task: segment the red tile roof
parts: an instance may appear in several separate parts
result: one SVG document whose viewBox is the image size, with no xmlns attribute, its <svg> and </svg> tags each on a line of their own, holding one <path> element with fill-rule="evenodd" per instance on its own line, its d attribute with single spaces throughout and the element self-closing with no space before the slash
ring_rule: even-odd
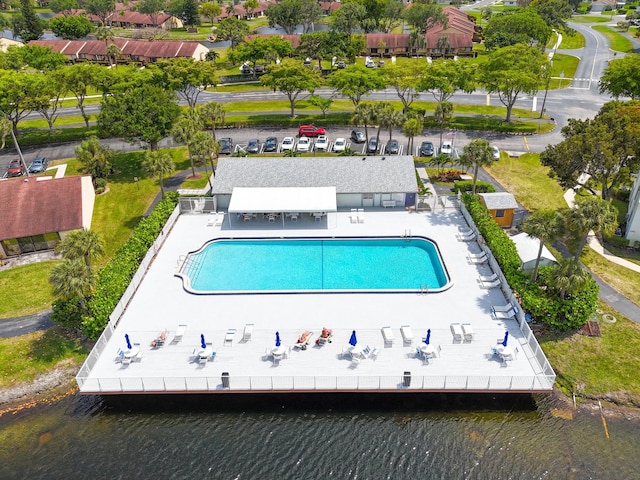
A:
<svg viewBox="0 0 640 480">
<path fill-rule="evenodd" d="M 4 240 L 48 233 L 75 230 L 83 227 L 82 208 L 82 176 L 71 176 L 63 178 L 37 181 L 37 177 L 29 177 L 0 181 L 0 213 L 0 239 Z"/>
<path fill-rule="evenodd" d="M 161 58 L 192 57 L 200 44 L 199 42 L 193 42 L 173 41 L 169 40 L 163 41 L 160 40 L 151 42 L 135 40 L 118 39 L 112 42 L 119 47 L 123 55 L 136 56 L 146 58 Z M 62 40 L 37 40 L 29 43 L 51 48 L 52 51 L 62 53 L 67 56 L 76 56 L 86 58 L 90 60 L 95 56 L 106 56 L 106 43 L 100 40 L 80 40 L 76 41 Z"/>
</svg>

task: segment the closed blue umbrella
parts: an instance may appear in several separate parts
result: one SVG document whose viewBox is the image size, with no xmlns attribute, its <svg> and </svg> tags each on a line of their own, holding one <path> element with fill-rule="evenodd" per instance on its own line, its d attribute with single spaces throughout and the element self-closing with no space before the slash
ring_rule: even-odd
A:
<svg viewBox="0 0 640 480">
<path fill-rule="evenodd" d="M 502 344 L 505 348 L 507 345 L 509 333 L 507 330 L 505 333 L 504 339 L 502 343 Z"/>
<path fill-rule="evenodd" d="M 130 341 L 129 336 L 128 334 L 125 334 L 125 338 L 127 347 L 130 351 L 132 348 Z"/>
<path fill-rule="evenodd" d="M 354 330 L 353 329 L 349 342 L 350 345 L 354 346 L 357 344 L 356 331 Z"/>
<path fill-rule="evenodd" d="M 276 341 L 275 345 L 276 347 L 280 347 L 281 346 L 281 342 L 279 333 L 277 330 L 276 335 Z"/>
<path fill-rule="evenodd" d="M 204 335 L 202 333 L 201 336 L 201 346 L 204 350 L 206 348 L 206 344 Z"/>
<path fill-rule="evenodd" d="M 425 338 L 425 344 L 429 345 L 430 341 L 431 330 L 429 328 L 427 331 L 427 334 Z"/>
</svg>

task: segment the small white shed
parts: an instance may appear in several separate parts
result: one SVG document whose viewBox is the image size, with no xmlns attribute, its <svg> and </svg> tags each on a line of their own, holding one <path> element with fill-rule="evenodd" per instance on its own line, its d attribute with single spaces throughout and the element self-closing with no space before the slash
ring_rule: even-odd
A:
<svg viewBox="0 0 640 480">
<path fill-rule="evenodd" d="M 530 272 L 534 269 L 540 245 L 540 240 L 525 233 L 521 233 L 511 237 L 511 240 L 515 243 L 517 251 L 521 261 L 521 267 L 524 272 Z M 539 266 L 553 266 L 558 264 L 558 262 L 550 251 L 543 245 Z"/>
</svg>

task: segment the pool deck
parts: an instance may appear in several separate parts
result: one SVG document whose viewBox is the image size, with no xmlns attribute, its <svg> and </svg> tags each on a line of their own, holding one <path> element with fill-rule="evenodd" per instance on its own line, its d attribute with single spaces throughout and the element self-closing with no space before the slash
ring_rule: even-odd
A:
<svg viewBox="0 0 640 480">
<path fill-rule="evenodd" d="M 466 254 L 481 251 L 477 243 L 458 241 L 455 235 L 459 227 L 466 225 L 460 211 L 450 208 L 433 212 L 366 211 L 364 223 L 352 224 L 348 212 L 337 212 L 334 228 L 326 228 L 326 224 L 302 223 L 283 229 L 281 223 L 236 223 L 230 229 L 227 217 L 222 226 L 211 226 L 207 214 L 186 214 L 180 215 L 108 341 L 86 377 L 79 378 L 80 392 L 85 394 L 156 393 L 200 393 L 296 391 L 397 391 L 530 392 L 551 390 L 554 377 L 544 373 L 539 354 L 534 352 L 515 319 L 494 320 L 489 312 L 492 305 L 503 305 L 507 302 L 500 288 L 482 289 L 477 275 L 491 273 L 488 265 L 469 265 Z M 280 237 L 401 236 L 408 233 L 428 237 L 437 243 L 453 284 L 448 290 L 436 293 L 282 294 L 194 295 L 185 291 L 181 279 L 175 276 L 180 257 L 199 248 L 210 239 L 221 237 Z M 275 332 L 279 331 L 284 347 L 292 347 L 301 333 L 308 329 L 318 336 L 324 326 L 333 330 L 333 341 L 321 347 L 311 346 L 304 351 L 292 348 L 289 356 L 276 365 L 264 354 L 274 346 Z M 342 352 L 347 347 L 352 330 L 356 330 L 359 345 L 378 348 L 378 358 L 367 358 L 355 366 Z M 509 345 L 519 350 L 517 357 L 507 366 L 487 354 L 505 334 L 509 330 Z M 431 345 L 442 347 L 440 356 L 424 364 L 414 354 L 427 330 L 431 328 Z M 125 332 L 143 351 L 142 358 L 127 365 L 116 362 L 117 351 L 125 347 Z M 217 353 L 215 359 L 202 366 L 192 360 L 194 349 L 199 348 L 201 333 Z M 454 343 L 450 323 L 471 323 L 474 331 L 473 341 Z M 164 346 L 152 350 L 150 343 L 165 327 L 169 332 Z M 409 324 L 415 337 L 411 346 L 404 346 L 400 328 Z M 391 346 L 384 344 L 380 328 L 390 326 L 396 341 Z M 250 341 L 242 341 L 244 326 L 249 323 L 255 324 Z M 234 341 L 225 347 L 223 339 L 228 329 L 236 329 Z M 180 341 L 172 341 L 179 324 L 188 325 Z M 222 383 L 222 372 L 229 372 L 228 386 Z M 407 383 L 405 372 L 410 372 L 411 380 Z"/>
</svg>

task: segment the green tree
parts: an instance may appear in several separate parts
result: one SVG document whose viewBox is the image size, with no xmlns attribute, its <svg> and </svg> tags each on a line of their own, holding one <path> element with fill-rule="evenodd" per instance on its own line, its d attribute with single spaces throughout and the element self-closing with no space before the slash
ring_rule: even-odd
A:
<svg viewBox="0 0 640 480">
<path fill-rule="evenodd" d="M 614 98 L 625 97 L 629 97 L 633 99 L 640 99 L 640 55 L 632 54 L 619 59 L 611 60 L 603 73 L 599 82 L 600 93 L 610 93 Z"/>
<path fill-rule="evenodd" d="M 267 73 L 260 78 L 262 84 L 271 88 L 275 91 L 279 91 L 286 94 L 290 103 L 291 117 L 295 117 L 295 103 L 298 97 L 302 92 L 306 91 L 313 93 L 315 89 L 322 85 L 322 78 L 316 73 L 306 68 L 302 68 L 296 63 L 291 61 L 285 60 L 281 64 L 271 67 Z"/>
<path fill-rule="evenodd" d="M 554 241 L 562 236 L 564 231 L 564 224 L 562 218 L 557 211 L 547 210 L 538 210 L 529 215 L 522 224 L 522 230 L 531 236 L 537 238 L 540 243 L 533 271 L 530 278 L 534 283 L 537 279 L 539 265 L 545 243 Z"/>
<path fill-rule="evenodd" d="M 311 95 L 309 98 L 309 103 L 314 106 L 320 108 L 322 112 L 324 117 L 326 117 L 326 114 L 332 103 L 334 99 L 330 98 L 327 98 L 316 95 Z"/>
<path fill-rule="evenodd" d="M 115 9 L 115 0 L 88 0 L 85 5 L 86 11 L 98 17 L 102 26 L 107 26 L 107 19 L 114 13 Z"/>
<path fill-rule="evenodd" d="M 259 7 L 259 3 L 258 0 L 246 0 L 244 3 L 244 7 L 251 17 L 252 15 L 253 17 L 253 12 Z"/>
<path fill-rule="evenodd" d="M 421 82 L 424 69 L 418 62 L 407 62 L 405 63 L 384 65 L 383 74 L 385 84 L 394 88 L 403 105 L 403 113 L 406 114 L 415 99 L 420 97 L 416 86 Z"/>
<path fill-rule="evenodd" d="M 145 152 L 145 157 L 142 164 L 143 170 L 149 175 L 158 179 L 161 190 L 162 196 L 164 199 L 164 177 L 174 171 L 175 167 L 172 157 L 166 150 L 158 150 L 154 151 L 149 151 Z"/>
<path fill-rule="evenodd" d="M 141 13 L 148 15 L 151 21 L 154 28 L 158 28 L 158 18 L 165 8 L 167 3 L 166 0 L 140 0 L 136 5 L 137 10 Z"/>
<path fill-rule="evenodd" d="M 517 44 L 531 45 L 537 44 L 539 49 L 544 49 L 552 33 L 551 27 L 547 24 L 543 18 L 539 16 L 535 10 L 529 8 L 510 11 L 501 14 L 492 16 L 487 25 L 483 30 L 486 48 L 491 50 Z"/>
<path fill-rule="evenodd" d="M 290 56 L 293 50 L 290 42 L 278 36 L 272 36 L 268 38 L 257 37 L 238 46 L 235 53 L 235 60 L 243 62 L 249 62 L 254 69 L 256 64 L 260 61 L 270 62 L 274 62 L 279 58 Z"/>
<path fill-rule="evenodd" d="M 391 141 L 392 137 L 393 128 L 399 127 L 403 125 L 405 118 L 401 111 L 396 110 L 391 102 L 380 102 L 377 104 L 378 108 L 378 118 L 379 124 L 378 137 L 381 129 L 387 128 L 389 133 L 389 141 Z"/>
<path fill-rule="evenodd" d="M 479 67 L 479 81 L 490 94 L 494 93 L 498 94 L 499 99 L 505 106 L 507 110 L 505 121 L 510 122 L 512 109 L 518 97 L 522 93 L 532 96 L 536 94 L 545 70 L 549 64 L 547 57 L 536 48 L 519 44 L 492 51 L 488 56 L 488 61 Z"/>
<path fill-rule="evenodd" d="M 113 66 L 117 67 L 117 62 L 118 58 L 122 55 L 122 52 L 119 47 L 115 44 L 112 44 L 107 46 L 106 53 L 107 57 L 109 58 L 112 63 Z"/>
<path fill-rule="evenodd" d="M 4 149 L 6 144 L 6 136 L 12 133 L 13 125 L 10 119 L 4 115 L 0 115 L 0 150 Z"/>
<path fill-rule="evenodd" d="M 554 289 L 558 290 L 560 299 L 564 301 L 567 294 L 572 295 L 585 287 L 592 279 L 590 274 L 583 266 L 578 259 L 561 259 L 558 267 L 554 268 L 551 277 L 551 283 Z"/>
<path fill-rule="evenodd" d="M 20 0 L 19 12 L 13 18 L 13 32 L 15 36 L 19 36 L 24 42 L 40 39 L 44 31 L 44 22 L 36 15 L 33 0 Z"/>
<path fill-rule="evenodd" d="M 401 24 L 405 8 L 404 2 L 397 0 L 386 0 L 383 14 L 380 20 L 379 25 L 380 30 L 386 33 L 390 33 Z"/>
<path fill-rule="evenodd" d="M 67 234 L 56 247 L 56 252 L 61 253 L 66 260 L 81 260 L 85 266 L 91 268 L 93 260 L 104 255 L 104 242 L 98 233 L 94 231 L 85 229 L 73 231 Z"/>
<path fill-rule="evenodd" d="M 570 119 L 561 132 L 566 139 L 555 145 L 549 145 L 541 155 L 540 160 L 543 165 L 550 167 L 549 175 L 557 180 L 563 188 L 583 187 L 594 193 L 596 188 L 600 187 L 602 199 L 609 200 L 614 189 L 628 181 L 632 173 L 637 173 L 640 168 L 640 141 L 638 140 L 640 115 L 640 102 L 635 101 L 626 103 L 613 101 L 605 104 L 595 118 L 586 120 Z"/>
<path fill-rule="evenodd" d="M 222 10 L 220 6 L 217 2 L 205 2 L 201 4 L 200 11 L 201 15 L 205 17 L 209 18 L 211 25 L 213 25 L 216 17 L 222 13 Z"/>
<path fill-rule="evenodd" d="M 438 5 L 434 4 L 414 3 L 411 7 L 406 10 L 404 14 L 404 18 L 408 24 L 412 27 L 414 31 L 423 35 L 427 33 L 430 28 L 437 24 L 441 24 L 446 29 L 448 25 L 448 18 L 442 11 L 442 7 Z"/>
<path fill-rule="evenodd" d="M 216 37 L 220 40 L 231 41 L 231 49 L 234 50 L 236 46 L 242 42 L 249 33 L 249 27 L 246 21 L 240 20 L 235 17 L 228 17 L 221 20 L 218 24 L 216 30 Z"/>
<path fill-rule="evenodd" d="M 0 114 L 7 117 L 12 121 L 13 127 L 13 133 L 17 135 L 17 125 L 19 121 L 32 111 L 36 110 L 41 105 L 42 97 L 40 89 L 42 85 L 41 78 L 29 73 L 9 71 L 0 72 Z"/>
<path fill-rule="evenodd" d="M 440 128 L 440 146 L 443 142 L 443 138 L 444 130 L 446 125 L 451 119 L 453 115 L 453 103 L 446 101 L 438 103 L 434 111 L 434 117 Z"/>
<path fill-rule="evenodd" d="M 190 26 L 196 26 L 201 24 L 199 6 L 196 0 L 184 0 L 182 16 L 181 16 L 183 20 L 185 25 Z"/>
<path fill-rule="evenodd" d="M 37 98 L 34 98 L 35 103 L 34 108 L 47 122 L 50 134 L 53 134 L 53 129 L 54 123 L 58 117 L 61 104 L 61 99 L 67 92 L 61 71 L 55 71 L 47 74 L 35 73 L 33 78 L 41 85 L 35 87 L 39 94 Z"/>
<path fill-rule="evenodd" d="M 57 13 L 61 13 L 65 16 L 71 16 L 73 11 L 79 8 L 79 4 L 78 4 L 77 0 L 51 0 L 49 3 L 49 7 L 53 12 Z"/>
<path fill-rule="evenodd" d="M 365 132 L 366 144 L 368 145 L 369 142 L 368 127 L 373 125 L 377 119 L 377 115 L 376 104 L 369 102 L 359 103 L 356 107 L 353 115 L 351 119 L 351 123 L 357 126 L 364 125 Z"/>
<path fill-rule="evenodd" d="M 226 112 L 222 104 L 215 102 L 209 102 L 199 107 L 199 114 L 204 126 L 211 129 L 212 136 L 215 141 L 216 138 L 216 127 L 221 125 L 224 123 Z"/>
<path fill-rule="evenodd" d="M 62 79 L 68 90 L 76 97 L 77 105 L 84 120 L 87 129 L 89 129 L 89 117 L 85 110 L 84 102 L 91 88 L 97 86 L 102 71 L 100 67 L 94 64 L 88 63 L 74 64 L 63 69 Z"/>
<path fill-rule="evenodd" d="M 352 34 L 349 39 L 347 46 L 346 55 L 347 58 L 350 63 L 355 63 L 357 57 L 361 55 L 364 50 L 366 46 L 366 39 L 364 35 L 360 34 Z"/>
<path fill-rule="evenodd" d="M 462 165 L 473 168 L 473 178 L 472 195 L 476 194 L 477 175 L 480 167 L 491 164 L 493 161 L 493 152 L 488 140 L 478 138 L 473 140 L 464 147 L 462 156 L 460 157 L 459 161 Z"/>
<path fill-rule="evenodd" d="M 83 38 L 85 37 L 94 30 L 94 24 L 84 15 L 77 15 L 79 16 L 59 17 L 50 19 L 49 26 L 53 33 L 65 39 L 69 39 L 73 40 Z"/>
<path fill-rule="evenodd" d="M 614 206 L 607 201 L 595 196 L 591 196 L 581 200 L 577 201 L 574 207 L 565 212 L 565 217 L 569 230 L 575 234 L 579 242 L 574 257 L 577 261 L 581 255 L 588 238 L 589 232 L 592 231 L 596 234 L 603 232 L 612 232 L 615 228 L 617 224 L 617 211 Z"/>
<path fill-rule="evenodd" d="M 98 116 L 98 131 L 103 135 L 121 137 L 130 142 L 142 142 L 147 143 L 152 151 L 157 151 L 159 141 L 170 133 L 176 120 L 180 113 L 174 94 L 156 86 L 147 84 L 124 91 L 103 98 L 100 114 Z"/>
<path fill-rule="evenodd" d="M 115 39 L 115 35 L 114 31 L 110 28 L 104 26 L 96 27 L 95 35 L 96 39 L 100 40 L 105 42 L 105 47 L 108 47 L 109 43 Z"/>
<path fill-rule="evenodd" d="M 50 48 L 37 45 L 25 45 L 20 47 L 14 46 L 9 46 L 5 58 L 7 64 L 5 69 L 21 70 L 28 67 L 34 70 L 41 71 L 49 71 L 57 69 L 66 64 L 66 58 L 62 53 L 52 52 Z"/>
<path fill-rule="evenodd" d="M 52 291 L 55 296 L 66 300 L 77 299 L 83 312 L 87 311 L 86 301 L 87 297 L 92 293 L 95 285 L 95 277 L 91 268 L 84 263 L 81 259 L 67 259 L 53 267 L 49 280 L 52 286 Z"/>
<path fill-rule="evenodd" d="M 363 96 L 376 90 L 382 90 L 385 86 L 384 79 L 378 70 L 368 70 L 365 66 L 358 64 L 353 64 L 341 70 L 336 71 L 329 76 L 328 81 L 329 85 L 342 95 L 350 99 L 355 107 L 358 106 Z"/>
<path fill-rule="evenodd" d="M 315 0 L 293 0 L 299 3 L 300 7 L 301 16 L 300 17 L 300 24 L 303 25 L 303 33 L 308 33 L 312 31 L 313 25 L 321 19 L 322 15 L 322 9 L 319 2 Z"/>
<path fill-rule="evenodd" d="M 366 9 L 361 3 L 355 2 L 343 2 L 340 8 L 336 10 L 332 13 L 330 22 L 332 30 L 350 35 L 361 28 L 363 22 L 366 17 Z"/>
<path fill-rule="evenodd" d="M 215 74 L 215 66 L 209 62 L 196 61 L 192 58 L 177 58 L 173 59 L 159 60 L 156 65 L 160 69 L 161 73 L 159 77 L 160 83 L 165 89 L 169 89 L 177 92 L 180 97 L 187 101 L 189 108 L 193 110 L 197 104 L 197 100 L 203 88 L 216 84 L 218 80 Z"/>
<path fill-rule="evenodd" d="M 202 130 L 203 124 L 200 114 L 194 110 L 191 110 L 180 116 L 173 126 L 172 132 L 173 138 L 175 142 L 182 143 L 187 145 L 192 170 L 192 174 L 195 178 L 195 168 L 193 154 L 191 150 L 191 143 L 192 139 L 197 132 Z"/>
<path fill-rule="evenodd" d="M 273 27 L 280 26 L 287 34 L 291 35 L 295 33 L 296 27 L 302 23 L 302 6 L 300 0 L 283 0 L 278 3 L 270 4 L 266 12 L 269 22 L 269 26 Z"/>
<path fill-rule="evenodd" d="M 212 172 L 215 174 L 212 158 L 218 153 L 219 149 L 218 144 L 211 134 L 208 132 L 198 131 L 192 136 L 188 145 L 189 150 L 195 161 L 204 165 L 205 167 L 205 171 L 210 182 L 210 178 L 206 170 L 208 161 L 211 166 Z M 208 186 L 212 187 L 211 182 Z"/>
<path fill-rule="evenodd" d="M 302 57 L 316 58 L 318 62 L 318 68 L 322 71 L 322 61 L 330 59 L 335 56 L 340 58 L 344 56 L 346 52 L 348 39 L 345 35 L 335 32 L 320 31 L 301 35 L 299 45 L 296 50 L 297 54 Z"/>
<path fill-rule="evenodd" d="M 550 28 L 563 29 L 567 30 L 566 20 L 572 17 L 573 11 L 572 5 L 566 0 L 534 0 L 530 3 L 530 7 L 534 9 L 540 17 L 542 17 Z"/>
<path fill-rule="evenodd" d="M 407 152 L 412 155 L 414 143 L 414 138 L 422 133 L 423 127 L 423 122 L 421 118 L 412 117 L 414 118 L 409 118 L 404 122 L 402 126 L 402 130 L 404 134 L 408 139 Z"/>
<path fill-rule="evenodd" d="M 112 163 L 113 151 L 101 145 L 100 140 L 95 136 L 91 136 L 87 140 L 83 140 L 80 145 L 75 147 L 75 154 L 77 159 L 83 164 L 85 171 L 91 175 L 94 180 L 98 178 L 106 179 L 113 171 Z"/>
</svg>

